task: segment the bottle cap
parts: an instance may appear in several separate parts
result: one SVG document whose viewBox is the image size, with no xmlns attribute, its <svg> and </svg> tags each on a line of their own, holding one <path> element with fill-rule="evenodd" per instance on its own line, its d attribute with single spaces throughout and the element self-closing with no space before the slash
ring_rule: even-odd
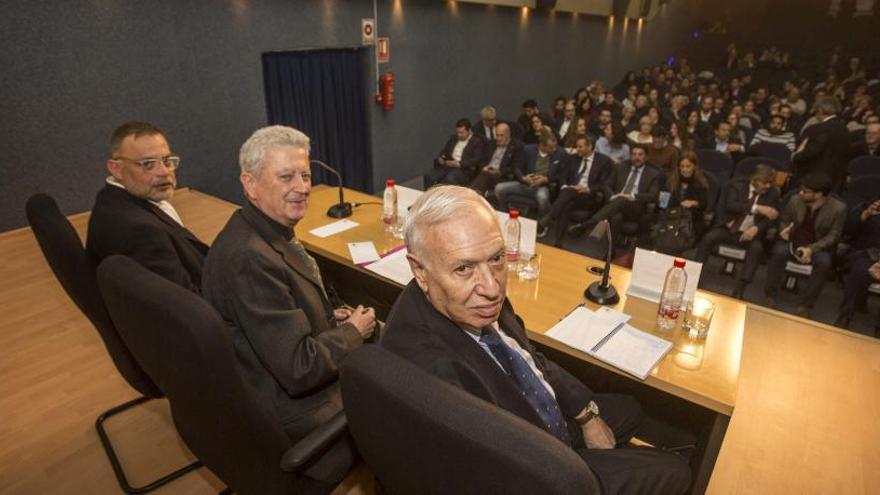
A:
<svg viewBox="0 0 880 495">
<path fill-rule="evenodd" d="M 509 217 L 515 219 L 519 217 L 519 211 L 517 210 L 510 210 L 509 213 Z"/>
<path fill-rule="evenodd" d="M 686 263 L 684 259 L 682 258 L 675 258 L 674 263 L 674 267 L 680 268 L 684 268 Z"/>
<path fill-rule="evenodd" d="M 386 187 L 390 187 L 395 186 L 395 179 L 391 178 L 386 180 Z"/>
</svg>

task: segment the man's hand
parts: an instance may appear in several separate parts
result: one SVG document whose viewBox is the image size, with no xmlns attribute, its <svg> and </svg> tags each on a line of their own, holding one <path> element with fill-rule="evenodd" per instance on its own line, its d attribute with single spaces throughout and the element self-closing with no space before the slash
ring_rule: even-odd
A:
<svg viewBox="0 0 880 495">
<path fill-rule="evenodd" d="M 344 320 L 346 322 L 352 323 L 362 338 L 366 339 L 372 336 L 376 326 L 375 313 L 374 308 L 366 308 L 360 304 L 358 307 L 352 310 L 348 319 Z"/>
<path fill-rule="evenodd" d="M 352 312 L 350 308 L 341 307 L 334 309 L 334 319 L 338 322 L 342 322 L 346 320 L 351 316 Z"/>
<path fill-rule="evenodd" d="M 490 165 L 487 165 L 482 168 L 482 171 L 490 175 L 499 175 L 501 171 L 493 169 Z"/>
<path fill-rule="evenodd" d="M 871 277 L 876 281 L 880 281 L 880 262 L 875 262 L 874 264 L 869 267 L 868 272 Z"/>
<path fill-rule="evenodd" d="M 575 189 L 577 193 L 589 193 L 590 191 L 588 184 L 583 186 L 579 185 L 574 185 L 576 186 L 569 186 Z"/>
<path fill-rule="evenodd" d="M 436 163 L 439 165 L 445 165 L 446 161 L 445 158 L 441 156 L 436 159 Z"/>
<path fill-rule="evenodd" d="M 727 149 L 728 152 L 738 152 L 742 151 L 743 147 L 743 146 L 739 144 L 731 143 L 732 144 L 728 144 Z"/>
<path fill-rule="evenodd" d="M 808 247 L 803 247 L 799 249 L 801 255 L 799 261 L 804 264 L 811 264 L 812 249 Z"/>
<path fill-rule="evenodd" d="M 763 205 L 755 205 L 755 212 L 764 216 L 771 220 L 775 220 L 779 214 L 778 210 L 772 207 Z"/>
<path fill-rule="evenodd" d="M 540 186 L 549 183 L 549 179 L 545 176 L 539 175 L 532 175 L 531 184 L 533 186 Z"/>
<path fill-rule="evenodd" d="M 753 240 L 758 233 L 758 226 L 753 225 L 744 231 L 743 231 L 739 239 L 740 242 L 748 242 Z"/>
<path fill-rule="evenodd" d="M 876 201 L 873 203 L 861 213 L 861 221 L 864 222 L 869 218 L 880 213 L 880 201 Z"/>
<path fill-rule="evenodd" d="M 685 200 L 680 202 L 680 206 L 684 207 L 685 208 L 693 208 L 698 206 L 699 202 L 695 200 Z"/>
<path fill-rule="evenodd" d="M 616 446 L 616 441 L 613 433 L 606 423 L 600 417 L 596 416 L 585 424 L 581 425 L 583 439 L 587 447 L 591 449 L 612 449 Z"/>
<path fill-rule="evenodd" d="M 451 167 L 456 168 L 460 168 L 460 163 L 458 160 L 450 159 L 451 160 L 446 160 L 445 165 Z"/>
<path fill-rule="evenodd" d="M 779 233 L 779 237 L 786 241 L 790 241 L 790 236 L 794 223 L 792 222 L 787 226 L 780 231 Z"/>
</svg>

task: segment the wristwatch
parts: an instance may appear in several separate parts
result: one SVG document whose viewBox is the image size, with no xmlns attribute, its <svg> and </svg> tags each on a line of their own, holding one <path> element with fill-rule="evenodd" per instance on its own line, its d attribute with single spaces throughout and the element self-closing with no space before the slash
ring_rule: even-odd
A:
<svg viewBox="0 0 880 495">
<path fill-rule="evenodd" d="M 586 407 L 586 412 L 582 418 L 577 419 L 578 423 L 582 425 L 587 423 L 595 417 L 599 417 L 599 410 L 598 406 L 595 402 L 591 400 Z"/>
</svg>

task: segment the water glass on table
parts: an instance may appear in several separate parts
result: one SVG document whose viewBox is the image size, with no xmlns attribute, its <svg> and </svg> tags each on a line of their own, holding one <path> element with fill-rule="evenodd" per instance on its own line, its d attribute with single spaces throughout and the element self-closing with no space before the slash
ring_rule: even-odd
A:
<svg viewBox="0 0 880 495">
<path fill-rule="evenodd" d="M 683 323 L 683 328 L 688 332 L 690 337 L 703 339 L 707 336 L 709 328 L 711 324 L 715 309 L 715 304 L 707 299 L 697 298 L 689 304 L 688 304 Z"/>
<path fill-rule="evenodd" d="M 519 255 L 518 271 L 517 273 L 520 280 L 536 280 L 540 275 L 541 255 L 521 252 Z"/>
</svg>

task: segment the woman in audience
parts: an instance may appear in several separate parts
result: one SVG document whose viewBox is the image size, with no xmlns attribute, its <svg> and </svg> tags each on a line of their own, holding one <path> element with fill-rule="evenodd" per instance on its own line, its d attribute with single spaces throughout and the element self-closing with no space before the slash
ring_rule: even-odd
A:
<svg viewBox="0 0 880 495">
<path fill-rule="evenodd" d="M 562 145 L 570 154 L 575 152 L 577 136 L 580 135 L 586 135 L 588 130 L 586 120 L 582 117 L 575 117 L 575 126 L 576 132 L 572 133 L 570 132 L 566 133 L 565 139 L 562 143 Z"/>
<path fill-rule="evenodd" d="M 596 145 L 596 151 L 605 155 L 612 159 L 615 164 L 619 163 L 630 158 L 630 148 L 627 142 L 626 134 L 623 127 L 619 123 L 613 122 L 604 128 L 604 135 L 597 140 Z"/>
<path fill-rule="evenodd" d="M 667 180 L 666 188 L 670 194 L 668 208 L 681 206 L 690 210 L 697 241 L 701 238 L 705 230 L 703 219 L 707 207 L 709 183 L 704 173 L 698 164 L 697 156 L 692 151 L 687 151 L 682 154 L 677 168 L 672 171 Z"/>
<path fill-rule="evenodd" d="M 626 133 L 638 129 L 638 121 L 635 116 L 635 111 L 634 107 L 628 106 L 624 106 L 621 113 L 621 118 L 619 122 L 623 128 Z"/>
<path fill-rule="evenodd" d="M 650 117 L 646 115 L 639 120 L 639 129 L 629 132 L 627 135 L 628 140 L 632 143 L 637 144 L 649 144 L 653 141 L 651 133 L 653 126 L 651 122 Z"/>
<path fill-rule="evenodd" d="M 551 115 L 554 120 L 555 121 L 563 119 L 564 107 L 567 100 L 564 96 L 557 96 L 554 100 L 554 102 L 552 110 Z"/>
<path fill-rule="evenodd" d="M 684 143 L 679 131 L 679 123 L 676 121 L 672 121 L 669 126 L 669 142 L 674 146 L 680 151 L 684 150 L 683 149 Z"/>
<path fill-rule="evenodd" d="M 535 114 L 530 117 L 530 129 L 525 134 L 523 140 L 524 144 L 533 144 L 537 145 L 539 143 L 540 137 L 543 132 L 547 132 L 554 133 L 549 127 L 545 125 L 538 114 Z"/>
<path fill-rule="evenodd" d="M 588 128 L 594 117 L 594 112 L 592 99 L 588 94 L 586 97 L 578 101 L 577 106 L 577 115 L 584 118 L 587 122 Z"/>
</svg>

